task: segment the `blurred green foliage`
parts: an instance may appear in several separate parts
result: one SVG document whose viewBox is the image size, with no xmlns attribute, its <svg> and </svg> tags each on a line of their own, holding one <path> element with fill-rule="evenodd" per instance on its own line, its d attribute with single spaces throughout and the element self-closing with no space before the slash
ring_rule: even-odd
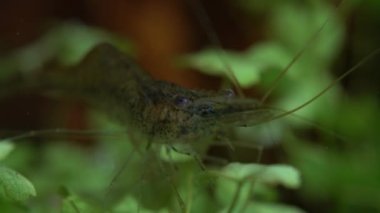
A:
<svg viewBox="0 0 380 213">
<path fill-rule="evenodd" d="M 23 176 L 17 172 L 7 167 L 1 166 L 0 169 L 0 183 L 1 187 L 0 193 L 0 197 L 5 200 L 18 201 L 23 201 L 31 197 L 36 196 L 36 191 L 32 183 L 27 179 Z M 0 148 L 0 152 L 3 159 L 9 154 L 14 147 L 12 143 L 6 141 L 2 141 Z"/>
<path fill-rule="evenodd" d="M 334 89 L 297 113 L 319 123 L 317 125 L 292 116 L 255 127 L 239 128 L 233 130 L 239 140 L 250 145 L 272 146 L 279 141 L 287 156 L 281 164 L 265 165 L 255 161 L 248 163 L 230 163 L 223 167 L 211 167 L 204 172 L 193 158 L 172 151 L 160 145 L 153 145 L 152 149 L 140 153 L 127 136 L 117 137 L 98 136 L 96 144 L 90 148 L 77 147 L 66 141 L 52 141 L 39 148 L 28 142 L 19 143 L 4 141 L 0 142 L 0 182 L 2 190 L 0 194 L 0 211 L 5 212 L 190 212 L 287 212 L 292 213 L 308 211 L 347 212 L 380 211 L 378 187 L 380 183 L 379 154 L 380 150 L 378 128 L 380 121 L 379 103 L 375 92 L 362 96 L 351 96 L 338 84 Z M 330 71 L 333 63 L 342 46 L 344 35 L 344 26 L 333 6 L 324 1 L 252 1 L 238 1 L 244 13 L 253 14 L 267 13 L 268 36 L 266 40 L 254 45 L 243 52 L 226 51 L 223 55 L 216 49 L 208 49 L 183 57 L 186 64 L 208 74 L 226 76 L 225 66 L 220 59 L 230 64 L 242 87 L 247 88 L 254 86 L 264 91 L 271 87 L 273 80 L 301 49 L 306 48 L 305 52 L 282 80 L 267 104 L 282 109 L 291 109 L 305 102 L 324 88 L 335 78 Z M 0 60 L 0 68 L 5 71 L 0 77 L 5 79 L 15 71 L 28 72 L 39 68 L 52 57 L 56 57 L 62 65 L 76 63 L 92 45 L 104 40 L 111 41 L 119 47 L 131 51 L 131 46 L 103 32 L 75 24 L 65 24 L 31 46 L 15 52 Z M 89 116 L 91 124 L 98 129 L 123 130 L 120 126 L 109 122 L 96 112 Z M 328 23 L 310 45 L 305 45 L 327 19 Z M 296 201 L 283 198 L 282 192 L 293 192 Z M 373 7 L 379 9 L 377 2 L 372 0 Z"/>
</svg>

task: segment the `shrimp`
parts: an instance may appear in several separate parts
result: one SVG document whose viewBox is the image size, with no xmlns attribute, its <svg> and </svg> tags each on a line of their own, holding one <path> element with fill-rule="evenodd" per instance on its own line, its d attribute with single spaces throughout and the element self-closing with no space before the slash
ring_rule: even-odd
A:
<svg viewBox="0 0 380 213">
<path fill-rule="evenodd" d="M 238 139 L 239 131 L 245 131 L 247 126 L 254 126 L 284 117 L 297 111 L 317 99 L 340 80 L 339 78 L 315 96 L 292 110 L 279 110 L 272 107 L 267 107 L 264 103 L 269 95 L 264 95 L 261 101 L 235 94 L 230 90 L 219 92 L 210 92 L 187 89 L 171 83 L 154 80 L 140 68 L 129 58 L 112 45 L 103 43 L 98 45 L 77 65 L 52 73 L 43 73 L 30 81 L 25 82 L 15 81 L 29 88 L 34 88 L 73 95 L 84 99 L 103 111 L 120 123 L 131 138 L 130 140 L 139 152 L 145 151 L 141 158 L 127 163 L 126 171 L 145 170 L 137 174 L 129 174 L 141 179 L 143 183 L 136 184 L 136 189 L 127 191 L 132 194 L 119 193 L 119 190 L 134 186 L 121 184 L 120 180 L 127 180 L 136 183 L 135 178 L 123 176 L 107 195 L 111 197 L 119 197 L 112 202 L 116 203 L 122 199 L 127 199 L 121 204 L 126 205 L 139 203 L 155 210 L 162 208 L 168 205 L 170 209 L 179 210 L 169 199 L 178 199 L 180 211 L 189 212 L 193 202 L 201 202 L 194 195 L 203 196 L 205 200 L 210 199 L 206 194 L 208 184 L 198 183 L 200 187 L 195 186 L 205 173 L 194 173 L 197 167 L 187 161 L 178 163 L 174 166 L 160 161 L 162 157 L 152 153 L 155 147 L 168 146 L 180 152 L 189 152 L 201 162 L 205 154 L 214 142 L 226 141 L 233 146 L 238 145 L 240 141 L 248 138 Z M 230 212 L 237 211 L 244 207 L 241 198 L 244 184 L 256 184 L 250 180 L 255 178 L 254 173 L 265 175 L 267 169 L 259 168 L 251 165 L 250 169 L 255 170 L 249 176 L 238 179 L 239 175 L 234 176 L 228 175 L 219 170 L 210 173 L 226 179 L 230 178 L 238 183 L 232 202 L 228 201 L 222 204 L 224 210 Z M 144 151 L 140 149 L 140 143 L 144 143 L 148 149 Z M 191 150 L 197 146 L 204 146 L 202 151 Z M 212 188 L 216 191 L 221 190 L 229 185 L 225 183 L 221 188 Z M 155 199 L 160 200 L 159 204 L 148 201 Z M 169 160 L 176 154 L 169 151 Z M 188 146 L 192 149 L 183 151 L 183 146 Z M 140 158 L 129 152 L 130 158 Z M 183 178 L 179 178 L 184 174 L 191 174 Z M 80 201 L 75 201 L 73 205 L 79 205 Z M 218 209 L 217 205 L 211 205 L 212 208 Z M 158 182 L 150 185 L 146 182 Z M 223 202 L 223 198 L 219 198 L 218 202 Z M 152 167 L 161 168 L 155 171 Z M 235 127 L 240 127 L 235 133 Z M 108 210 L 111 204 L 106 205 Z M 175 185 L 181 183 L 180 187 Z M 356 69 L 350 70 L 347 74 Z M 178 143 L 181 147 L 177 148 Z"/>
</svg>

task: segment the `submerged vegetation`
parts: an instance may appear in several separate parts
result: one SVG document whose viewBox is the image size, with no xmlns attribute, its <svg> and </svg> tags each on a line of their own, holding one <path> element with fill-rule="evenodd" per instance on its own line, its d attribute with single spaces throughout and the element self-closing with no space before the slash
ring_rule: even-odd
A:
<svg viewBox="0 0 380 213">
<path fill-rule="evenodd" d="M 368 29 L 376 28 L 379 24 L 374 15 L 380 8 L 376 1 L 344 1 L 339 7 L 328 1 L 268 1 L 264 4 L 257 0 L 227 3 L 245 17 L 244 21 L 251 20 L 250 27 L 260 19 L 266 17 L 260 24 L 265 26 L 260 39 L 252 44 L 239 48 L 222 50 L 217 46 L 210 45 L 195 52 L 183 54 L 172 60 L 178 67 L 195 69 L 203 73 L 224 79 L 221 90 L 232 87 L 231 71 L 247 99 L 252 96 L 265 111 L 258 111 L 259 119 L 246 121 L 249 125 L 245 127 L 230 125 L 214 137 L 190 142 L 153 143 L 134 136 L 123 124 L 115 123 L 90 106 L 80 104 L 79 109 L 87 108 L 74 123 L 85 122 L 86 130 L 59 125 L 54 119 L 78 111 L 57 108 L 55 112 L 48 108 L 60 105 L 72 107 L 72 97 L 43 91 L 43 97 L 34 95 L 42 91 L 14 91 L 3 86 L 16 75 L 21 79 L 34 78 L 42 69 L 47 70 L 58 67 L 76 65 L 91 48 L 101 42 L 107 41 L 128 55 L 138 55 L 139 46 L 99 29 L 72 22 L 57 25 L 35 42 L 2 55 L 0 61 L 2 87 L 0 94 L 2 99 L 4 136 L 0 144 L 0 212 L 258 212 L 374 212 L 380 210 L 378 189 L 379 181 L 378 157 L 380 136 L 377 131 L 380 120 L 377 78 L 373 76 L 377 66 L 375 60 L 367 62 L 355 71 L 352 77 L 348 77 L 320 96 L 315 96 L 332 83 L 338 77 L 374 50 L 367 47 L 380 47 L 379 37 L 368 34 Z M 40 123 L 50 123 L 49 130 L 39 131 L 33 125 L 23 129 L 26 134 L 6 128 L 14 123 L 12 116 L 27 115 L 14 122 L 21 123 L 33 111 L 25 98 L 18 95 L 25 94 L 43 102 L 54 100 L 49 104 L 43 105 L 40 112 L 47 115 Z M 367 15 L 371 20 L 357 19 L 359 31 L 351 31 L 345 24 L 354 12 Z M 313 102 L 283 118 L 271 119 L 303 104 L 314 97 L 318 97 Z M 228 102 L 232 92 L 228 90 L 212 101 Z M 277 84 L 276 78 L 294 58 L 295 62 Z M 23 101 L 22 108 L 14 104 L 14 99 Z M 6 112 L 7 105 L 11 105 L 11 112 Z M 238 114 L 242 121 L 248 118 Z M 268 97 L 266 91 L 272 91 Z"/>
</svg>

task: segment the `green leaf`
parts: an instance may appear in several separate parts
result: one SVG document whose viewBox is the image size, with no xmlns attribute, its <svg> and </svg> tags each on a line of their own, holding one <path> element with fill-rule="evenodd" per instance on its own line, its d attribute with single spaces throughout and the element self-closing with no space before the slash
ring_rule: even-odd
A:
<svg viewBox="0 0 380 213">
<path fill-rule="evenodd" d="M 135 198 L 131 196 L 127 196 L 118 204 L 114 207 L 113 212 L 117 212 L 115 213 L 121 212 L 119 213 L 126 212 L 130 212 L 149 213 L 154 213 L 152 212 L 161 213 L 166 213 L 170 212 L 166 209 L 154 210 L 150 210 L 145 208 L 141 206 Z"/>
<path fill-rule="evenodd" d="M 92 213 L 97 212 L 93 207 L 78 197 L 73 195 L 70 195 L 63 200 L 61 212 L 64 213 Z"/>
<path fill-rule="evenodd" d="M 299 171 L 295 168 L 289 165 L 277 164 L 279 165 L 269 165 L 269 166 L 258 164 L 250 164 L 232 163 L 225 167 L 223 171 L 224 174 L 237 179 L 238 180 L 250 179 L 262 183 L 272 185 L 282 185 L 288 188 L 298 188 L 301 182 L 300 175 Z"/>
<path fill-rule="evenodd" d="M 252 197 L 252 193 L 259 194 L 270 194 L 275 191 L 271 187 L 275 185 L 282 185 L 288 188 L 297 188 L 300 184 L 300 175 L 297 169 L 288 165 L 269 165 L 251 164 L 231 163 L 222 170 L 217 181 L 217 197 L 219 202 L 229 207 L 233 205 L 236 212 L 240 212 L 245 205 Z M 236 199 L 235 204 L 231 202 Z"/>
<path fill-rule="evenodd" d="M 246 54 L 240 54 L 230 51 L 221 52 L 220 50 L 216 49 L 207 49 L 198 53 L 183 57 L 183 63 L 188 66 L 198 69 L 203 72 L 210 75 L 219 76 L 226 76 L 230 77 L 229 68 L 235 76 L 239 83 L 243 87 L 248 87 L 258 83 L 260 79 L 260 67 L 258 67 L 256 63 L 246 56 Z"/>
<path fill-rule="evenodd" d="M 36 196 L 36 191 L 32 183 L 26 178 L 17 172 L 13 170 L 6 167 L 0 167 L 0 197 L 1 197 L 8 200 L 18 201 L 22 201 L 27 199 L 33 196 Z"/>
<path fill-rule="evenodd" d="M 8 155 L 14 148 L 14 144 L 9 141 L 5 140 L 6 141 L 0 141 L 0 160 L 1 160 L 5 159 Z"/>
<path fill-rule="evenodd" d="M 184 150 L 184 153 L 179 153 L 181 152 L 176 151 L 172 148 L 167 146 L 161 146 L 160 149 L 160 158 L 165 161 L 168 162 L 187 162 L 193 160 L 194 160 L 194 158 L 191 154 L 191 150 L 192 152 L 194 152 L 194 151 L 190 149 L 189 154 L 183 154 L 188 150 Z M 177 149 L 181 150 L 181 146 Z"/>
<path fill-rule="evenodd" d="M 109 42 L 114 44 L 124 51 L 127 52 L 132 52 L 133 47 L 123 39 L 97 28 L 91 27 L 75 22 L 65 22 L 52 28 L 38 40 L 30 45 L 24 47 L 13 51 L 0 59 L 0 67 L 2 68 L 0 77 L 8 77 L 15 72 L 20 72 L 26 75 L 36 70 L 43 68 L 45 64 L 52 60 L 57 61 L 62 65 L 72 65 L 78 63 L 87 52 L 96 44 L 102 42 Z"/>
<path fill-rule="evenodd" d="M 83 199 L 77 195 L 73 193 L 67 188 L 65 186 L 61 186 L 59 192 L 60 195 L 64 198 L 62 202 L 61 211 L 63 213 L 87 213 L 104 212 L 103 209 L 97 206 L 91 205 Z"/>
<path fill-rule="evenodd" d="M 306 212 L 296 207 L 282 204 L 275 203 L 257 202 L 252 202 L 248 204 L 244 212 L 249 213 L 249 212 L 262 213 L 301 213 Z"/>
</svg>

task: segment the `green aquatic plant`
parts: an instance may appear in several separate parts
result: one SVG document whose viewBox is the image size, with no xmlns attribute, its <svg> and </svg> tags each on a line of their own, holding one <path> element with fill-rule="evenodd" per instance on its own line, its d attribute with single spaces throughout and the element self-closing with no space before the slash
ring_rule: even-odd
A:
<svg viewBox="0 0 380 213">
<path fill-rule="evenodd" d="M 14 152 L 3 161 L 4 165 L 19 171 L 30 180 L 37 192 L 37 196 L 30 199 L 25 196 L 16 203 L 4 201 L 4 209 L 31 209 L 38 212 L 64 211 L 63 212 L 202 212 L 303 212 L 296 204 L 282 197 L 281 189 L 294 194 L 296 188 L 304 199 L 311 199 L 309 207 L 332 198 L 334 203 L 331 209 L 345 211 L 352 207 L 356 209 L 378 209 L 375 200 L 378 192 L 369 189 L 377 185 L 375 167 L 376 151 L 377 101 L 369 94 L 367 98 L 349 100 L 342 106 L 341 101 L 344 90 L 340 87 L 329 90 L 329 95 L 320 96 L 311 104 L 283 119 L 272 120 L 303 104 L 327 87 L 335 79 L 328 70 L 339 51 L 343 36 L 343 26 L 333 6 L 317 1 L 310 3 L 285 2 L 273 1 L 274 7 L 256 7 L 254 1 L 244 3 L 244 10 L 270 9 L 269 19 L 271 35 L 266 41 L 254 45 L 244 52 L 234 52 L 226 50 L 222 55 L 218 49 L 209 49 L 184 57 L 179 60 L 208 74 L 224 76 L 226 71 L 220 58 L 230 65 L 239 83 L 243 88 L 260 87 L 264 91 L 274 89 L 267 102 L 233 95 L 230 91 L 220 92 L 208 92 L 186 89 L 169 83 L 152 80 L 119 50 L 128 45 L 112 42 L 116 47 L 101 44 L 85 58 L 82 64 L 79 59 L 93 46 L 109 36 L 99 39 L 93 32 L 89 33 L 89 45 L 76 51 L 77 41 L 65 44 L 67 56 L 78 55 L 71 63 L 60 62 L 70 67 L 57 67 L 58 72 L 37 74 L 41 66 L 31 66 L 37 72 L 24 72 L 17 82 L 28 88 L 48 89 L 85 98 L 117 119 L 121 125 L 111 123 L 95 112 L 89 115 L 90 123 L 105 134 L 96 133 L 96 144 L 89 148 L 80 148 L 64 141 L 45 144 L 40 149 L 32 145 L 29 136 L 43 135 L 49 133 L 80 133 L 75 131 L 60 129 L 31 132 L 14 138 L 15 143 L 23 138 L 27 143 L 17 143 Z M 267 165 L 258 160 L 266 157 L 266 149 L 271 149 L 278 142 L 287 155 L 278 163 Z M 20 63 L 22 54 L 37 48 L 26 49 L 2 61 L 12 70 L 24 70 L 17 66 L 29 67 L 28 62 Z M 273 86 L 273 81 L 299 51 L 305 50 L 277 86 Z M 227 147 L 227 159 L 220 159 L 220 154 L 210 155 L 210 151 L 216 147 Z M 295 118 L 298 114 L 317 121 L 321 124 L 305 125 L 305 121 Z M 29 196 L 35 195 L 29 182 L 21 178 L 26 184 L 20 185 L 23 190 L 29 191 Z M 349 136 L 348 141 L 323 130 L 323 126 L 344 136 Z M 318 130 L 318 145 L 315 138 L 306 136 Z M 8 82 L 14 72 L 10 71 L 2 82 Z M 363 141 L 363 145 L 349 144 L 352 140 Z M 14 174 L 8 169 L 4 169 L 4 174 Z M 123 77 L 131 83 L 123 85 Z M 41 45 L 46 41 L 42 40 L 33 47 Z M 336 141 L 344 144 L 335 148 Z M 63 35 L 56 43 L 67 38 Z M 367 181 L 365 189 L 360 184 Z M 52 47 L 55 43 L 48 43 L 47 47 Z M 333 125 L 337 118 L 340 124 Z M 4 178 L 6 186 L 11 184 Z M 82 39 L 87 35 L 79 33 Z M 84 27 L 84 32 L 92 31 Z M 235 151 L 228 150 L 231 145 Z M 366 179 L 360 174 L 364 171 Z M 83 27 L 74 26 L 79 30 Z"/>
</svg>

